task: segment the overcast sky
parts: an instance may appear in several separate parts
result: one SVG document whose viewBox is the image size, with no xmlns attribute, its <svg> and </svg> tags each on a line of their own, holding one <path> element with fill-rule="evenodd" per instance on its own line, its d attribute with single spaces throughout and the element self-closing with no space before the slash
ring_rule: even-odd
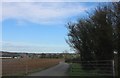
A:
<svg viewBox="0 0 120 78">
<path fill-rule="evenodd" d="M 2 16 L 0 21 L 2 24 L 2 39 L 3 39 L 0 43 L 2 42 L 2 50 L 7 51 L 27 52 L 57 52 L 57 53 L 62 52 L 65 50 L 69 50 L 67 51 L 71 52 L 69 46 L 65 41 L 66 38 L 67 40 L 67 34 L 68 32 L 66 27 L 65 26 L 69 21 L 74 22 L 80 18 L 84 18 L 88 15 L 85 11 L 92 12 L 95 7 L 99 5 L 98 4 L 97 2 L 74 2 L 3 2 L 2 5 Z M 61 1 L 63 0 L 58 0 Z M 16 0 L 18 1 L 20 0 Z"/>
</svg>

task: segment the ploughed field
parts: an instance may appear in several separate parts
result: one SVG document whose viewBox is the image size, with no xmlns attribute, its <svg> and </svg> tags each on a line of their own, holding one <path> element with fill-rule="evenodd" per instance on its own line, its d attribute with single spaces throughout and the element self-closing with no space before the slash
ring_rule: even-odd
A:
<svg viewBox="0 0 120 78">
<path fill-rule="evenodd" d="M 13 75 L 14 76 L 19 75 L 23 75 L 37 71 L 39 71 L 53 66 L 57 64 L 61 61 L 63 60 L 61 59 L 43 59 L 45 58 L 40 59 L 36 58 L 38 59 L 31 59 L 29 58 L 25 59 L 22 58 L 18 59 L 2 59 L 2 75 L 5 76 L 9 76 Z"/>
</svg>

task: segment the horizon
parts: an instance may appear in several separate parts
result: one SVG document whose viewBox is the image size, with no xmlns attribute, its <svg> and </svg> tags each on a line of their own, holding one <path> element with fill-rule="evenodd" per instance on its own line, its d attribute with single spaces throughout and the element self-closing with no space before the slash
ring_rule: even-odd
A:
<svg viewBox="0 0 120 78">
<path fill-rule="evenodd" d="M 21 53 L 26 54 L 65 54 L 65 52 L 57 52 L 59 53 L 53 52 L 51 52 L 47 53 L 49 52 L 42 53 L 36 52 L 38 53 L 32 52 L 28 53 L 30 52 L 14 52 L 4 51 L 0 51 L 1 54 L 2 52 L 5 53 L 18 53 L 19 55 L 19 53 L 23 54 Z M 73 52 L 71 53 L 66 53 L 69 54 L 77 54 Z"/>
</svg>

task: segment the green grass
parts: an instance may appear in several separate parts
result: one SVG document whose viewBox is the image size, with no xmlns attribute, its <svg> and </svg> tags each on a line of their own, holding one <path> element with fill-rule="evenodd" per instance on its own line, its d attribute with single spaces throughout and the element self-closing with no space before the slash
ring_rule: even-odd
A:
<svg viewBox="0 0 120 78">
<path fill-rule="evenodd" d="M 71 65 L 70 63 L 69 74 L 71 76 L 89 76 L 95 74 L 95 71 L 87 71 L 83 70 L 81 66 L 79 65 L 81 64 L 73 63 Z"/>
<path fill-rule="evenodd" d="M 112 78 L 110 77 L 106 77 L 101 75 L 97 73 L 99 70 L 83 70 L 80 64 L 76 63 L 72 63 L 70 64 L 69 73 L 68 71 L 69 76 L 72 76 L 69 78 L 72 78 L 73 75 L 73 78 L 76 76 L 76 77 L 79 76 L 81 77 L 79 78 L 89 78 L 87 77 L 92 78 Z"/>
</svg>

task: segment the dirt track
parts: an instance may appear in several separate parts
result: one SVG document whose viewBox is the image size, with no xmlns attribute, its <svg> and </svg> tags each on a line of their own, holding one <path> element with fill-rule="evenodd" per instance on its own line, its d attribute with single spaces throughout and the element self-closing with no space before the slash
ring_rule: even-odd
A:
<svg viewBox="0 0 120 78">
<path fill-rule="evenodd" d="M 55 66 L 48 69 L 44 70 L 40 72 L 34 73 L 27 76 L 67 76 L 67 71 L 69 67 L 69 64 L 68 64 L 64 62 L 60 62 L 59 64 Z"/>
</svg>

